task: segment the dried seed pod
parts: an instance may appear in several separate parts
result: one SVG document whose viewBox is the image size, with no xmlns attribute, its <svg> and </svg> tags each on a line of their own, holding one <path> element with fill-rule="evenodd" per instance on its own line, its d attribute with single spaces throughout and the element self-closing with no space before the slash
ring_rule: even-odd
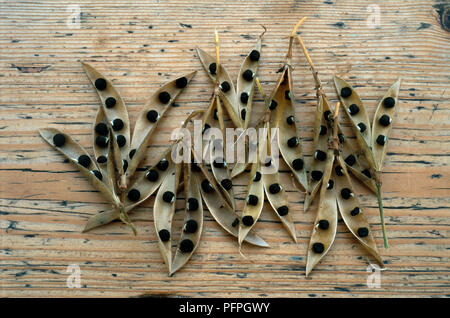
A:
<svg viewBox="0 0 450 318">
<path fill-rule="evenodd" d="M 142 159 L 144 158 L 149 141 L 154 131 L 161 119 L 176 99 L 190 82 L 197 72 L 192 72 L 169 82 L 160 87 L 151 97 L 144 107 L 138 117 L 131 142 L 131 148 L 133 152 L 132 158 L 129 157 L 130 164 L 126 172 L 128 180 L 133 175 Z"/>
<path fill-rule="evenodd" d="M 95 161 L 91 159 L 91 158 L 84 148 L 76 142 L 67 134 L 55 128 L 43 128 L 38 130 L 43 139 L 61 153 L 73 163 L 75 164 L 80 171 L 90 182 L 97 190 L 104 194 L 108 201 L 117 207 L 120 206 L 120 200 L 109 186 L 106 180 L 101 173 Z"/>
<path fill-rule="evenodd" d="M 202 232 L 203 222 L 203 208 L 199 181 L 196 176 L 191 172 L 192 164 L 184 164 L 184 170 L 185 198 L 186 204 L 185 208 L 184 229 L 182 232 L 172 265 L 170 275 L 172 275 L 187 263 L 198 246 Z"/>
</svg>

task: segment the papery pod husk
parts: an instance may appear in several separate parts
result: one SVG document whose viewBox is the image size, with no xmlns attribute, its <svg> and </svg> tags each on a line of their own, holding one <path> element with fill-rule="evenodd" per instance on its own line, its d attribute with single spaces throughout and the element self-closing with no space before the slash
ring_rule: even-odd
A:
<svg viewBox="0 0 450 318">
<path fill-rule="evenodd" d="M 102 180 L 98 179 L 91 171 L 96 170 L 100 172 L 96 163 L 82 146 L 73 140 L 71 136 L 55 128 L 40 128 L 39 132 L 43 139 L 62 154 L 73 163 L 95 188 L 103 194 L 109 202 L 116 206 L 120 206 L 120 200 L 109 186 L 103 179 L 103 174 L 102 176 Z M 57 134 L 62 134 L 65 138 L 64 146 L 58 147 L 53 143 L 53 137 Z M 90 159 L 90 165 L 88 169 L 78 163 L 78 158 L 82 155 L 87 155 Z"/>
</svg>

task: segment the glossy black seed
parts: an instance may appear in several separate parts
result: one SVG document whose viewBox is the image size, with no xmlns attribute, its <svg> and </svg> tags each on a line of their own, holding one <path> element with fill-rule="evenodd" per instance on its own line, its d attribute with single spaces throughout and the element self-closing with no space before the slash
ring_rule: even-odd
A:
<svg viewBox="0 0 450 318">
<path fill-rule="evenodd" d="M 359 237 L 367 237 L 369 234 L 369 229 L 365 227 L 360 227 L 362 228 L 358 228 L 357 232 Z"/>
<path fill-rule="evenodd" d="M 385 145 L 386 141 L 386 137 L 383 135 L 379 135 L 376 140 L 377 144 L 383 146 Z"/>
<path fill-rule="evenodd" d="M 185 223 L 184 227 L 184 231 L 188 233 L 195 233 L 197 231 L 198 227 L 198 225 L 196 221 L 194 220 L 189 220 Z"/>
<path fill-rule="evenodd" d="M 108 134 L 108 128 L 106 124 L 104 123 L 98 123 L 95 127 L 95 132 L 98 134 L 103 136 L 107 136 Z"/>
<path fill-rule="evenodd" d="M 215 63 L 211 63 L 209 66 L 209 70 L 210 74 L 215 75 L 217 70 L 217 64 Z"/>
<path fill-rule="evenodd" d="M 124 159 L 123 159 L 122 163 L 123 165 L 123 170 L 125 173 L 128 167 L 128 161 Z"/>
<path fill-rule="evenodd" d="M 350 189 L 346 188 L 345 188 L 341 190 L 341 194 L 342 198 L 346 200 L 350 198 L 352 195 L 352 193 Z"/>
<path fill-rule="evenodd" d="M 65 136 L 61 134 L 55 134 L 53 137 L 53 142 L 56 147 L 61 147 L 65 144 L 66 140 Z"/>
<path fill-rule="evenodd" d="M 359 207 L 355 207 L 354 209 L 350 211 L 350 215 L 353 216 L 355 216 L 359 214 L 360 213 L 360 209 Z"/>
<path fill-rule="evenodd" d="M 197 172 L 201 172 L 201 168 L 199 167 L 197 163 L 192 163 L 192 169 Z"/>
<path fill-rule="evenodd" d="M 259 200 L 257 196 L 250 194 L 247 199 L 247 203 L 250 205 L 255 206 L 257 205 Z"/>
<path fill-rule="evenodd" d="M 116 104 L 116 99 L 113 97 L 108 97 L 105 101 L 105 106 L 108 108 L 113 108 Z"/>
<path fill-rule="evenodd" d="M 315 159 L 321 161 L 325 161 L 327 157 L 327 155 L 324 151 L 318 150 L 317 150 L 314 155 Z"/>
<path fill-rule="evenodd" d="M 100 164 L 103 164 L 107 162 L 107 157 L 103 155 L 102 155 L 97 158 L 97 162 Z"/>
<path fill-rule="evenodd" d="M 320 220 L 318 223 L 318 227 L 323 230 L 325 230 L 329 228 L 329 222 L 326 220 Z"/>
<path fill-rule="evenodd" d="M 176 80 L 176 84 L 177 88 L 184 88 L 186 87 L 188 82 L 186 77 L 181 77 Z"/>
<path fill-rule="evenodd" d="M 380 117 L 379 122 L 382 126 L 386 127 L 390 125 L 391 122 L 391 118 L 387 115 L 385 114 Z"/>
<path fill-rule="evenodd" d="M 159 170 L 163 171 L 167 170 L 167 169 L 169 165 L 169 163 L 167 159 L 163 158 L 156 166 Z"/>
<path fill-rule="evenodd" d="M 338 137 L 340 143 L 344 143 L 345 142 L 345 138 L 343 134 L 341 132 L 340 134 L 339 132 Z"/>
<path fill-rule="evenodd" d="M 96 142 L 95 140 L 96 145 L 102 148 L 103 148 L 107 147 L 108 143 L 108 138 L 104 136 L 103 136 L 100 135 L 96 137 Z"/>
<path fill-rule="evenodd" d="M 349 87 L 345 87 L 341 89 L 341 97 L 346 98 L 352 95 L 352 89 Z"/>
<path fill-rule="evenodd" d="M 233 226 L 231 227 L 234 227 L 238 225 L 239 224 L 239 220 L 240 219 L 236 218 L 231 225 Z"/>
<path fill-rule="evenodd" d="M 314 252 L 318 254 L 323 253 L 324 249 L 324 245 L 321 243 L 314 243 L 312 246 L 313 253 Z"/>
<path fill-rule="evenodd" d="M 288 147 L 292 148 L 298 146 L 299 142 L 298 138 L 296 137 L 290 137 L 292 138 L 288 139 L 287 143 Z"/>
<path fill-rule="evenodd" d="M 242 77 L 247 81 L 252 81 L 254 76 L 253 72 L 251 70 L 247 69 L 247 70 L 243 72 Z"/>
<path fill-rule="evenodd" d="M 102 175 L 100 171 L 96 170 L 92 170 L 91 172 L 100 180 L 102 180 Z"/>
<path fill-rule="evenodd" d="M 289 208 L 286 206 L 280 206 L 279 208 L 278 206 L 277 212 L 280 216 L 284 216 L 288 214 L 289 212 Z"/>
<path fill-rule="evenodd" d="M 210 125 L 206 123 L 203 127 L 202 131 L 202 135 L 203 134 L 210 128 L 212 127 Z"/>
<path fill-rule="evenodd" d="M 394 107 L 396 102 L 395 103 L 395 99 L 391 97 L 388 97 L 384 99 L 383 104 L 386 108 L 390 108 Z"/>
<path fill-rule="evenodd" d="M 335 171 L 338 176 L 342 176 L 344 175 L 344 171 L 341 166 L 336 166 L 335 169 Z"/>
<path fill-rule="evenodd" d="M 292 116 L 287 117 L 286 120 L 287 124 L 291 125 L 295 123 L 295 117 L 291 115 Z"/>
<path fill-rule="evenodd" d="M 161 230 L 160 230 L 158 234 L 159 234 L 159 237 L 161 241 L 166 242 L 170 240 L 170 232 L 168 230 L 164 229 L 163 229 Z"/>
<path fill-rule="evenodd" d="M 257 171 L 255 174 L 254 179 L 253 177 L 253 182 L 258 182 L 260 181 L 262 176 L 260 172 Z"/>
<path fill-rule="evenodd" d="M 224 179 L 220 182 L 222 186 L 225 190 L 230 190 L 232 187 L 232 181 L 229 179 Z"/>
<path fill-rule="evenodd" d="M 195 198 L 189 198 L 187 204 L 188 202 L 187 207 L 188 211 L 194 211 L 198 210 L 199 206 L 199 203 L 197 199 Z"/>
<path fill-rule="evenodd" d="M 213 191 L 213 188 L 210 182 L 206 179 L 202 181 L 201 186 L 204 192 L 209 193 Z"/>
<path fill-rule="evenodd" d="M 175 197 L 174 193 L 170 191 L 165 191 L 167 192 L 164 192 L 162 197 L 163 201 L 167 203 L 171 203 L 173 202 Z"/>
<path fill-rule="evenodd" d="M 146 176 L 147 180 L 151 182 L 155 182 L 159 177 L 159 173 L 155 170 L 152 169 L 150 170 L 146 173 Z"/>
<path fill-rule="evenodd" d="M 323 172 L 315 170 L 316 171 L 312 171 L 311 174 L 311 176 L 313 180 L 317 181 L 321 180 L 322 176 L 323 176 Z"/>
<path fill-rule="evenodd" d="M 299 158 L 292 160 L 292 166 L 294 170 L 298 171 L 302 169 L 303 169 L 304 165 L 304 160 L 300 158 Z"/>
<path fill-rule="evenodd" d="M 282 189 L 282 187 L 277 183 L 275 183 L 269 186 L 269 191 L 271 194 L 275 194 L 279 193 Z"/>
<path fill-rule="evenodd" d="M 323 125 L 321 125 L 320 128 L 319 135 L 324 136 L 322 135 L 326 135 L 327 131 L 327 127 Z"/>
<path fill-rule="evenodd" d="M 251 60 L 255 62 L 259 61 L 260 57 L 260 55 L 259 51 L 255 50 L 252 50 L 249 56 Z"/>
<path fill-rule="evenodd" d="M 271 100 L 271 102 L 269 106 L 269 109 L 272 110 L 277 109 L 275 108 L 279 105 L 278 104 L 275 100 Z"/>
<path fill-rule="evenodd" d="M 214 110 L 214 115 L 213 116 L 214 120 L 218 120 L 218 110 L 216 110 L 218 109 Z"/>
<path fill-rule="evenodd" d="M 120 148 L 124 146 L 125 146 L 126 142 L 126 140 L 125 136 L 121 135 L 118 135 L 117 138 L 117 143 L 119 147 Z"/>
<path fill-rule="evenodd" d="M 358 129 L 361 133 L 365 131 L 366 131 L 367 127 L 364 123 L 360 122 L 362 123 L 358 123 L 357 125 Z"/>
<path fill-rule="evenodd" d="M 136 152 L 136 149 L 132 149 L 129 153 L 129 157 L 131 160 L 134 156 Z"/>
<path fill-rule="evenodd" d="M 226 81 L 225 81 L 220 84 L 220 88 L 224 93 L 228 92 L 231 88 L 230 84 Z"/>
<path fill-rule="evenodd" d="M 366 169 L 360 172 L 369 178 L 371 178 L 371 174 L 369 169 Z"/>
<path fill-rule="evenodd" d="M 171 97 L 169 93 L 165 91 L 161 92 L 160 92 L 158 96 L 160 102 L 164 104 L 166 104 L 170 101 Z"/>
<path fill-rule="evenodd" d="M 107 84 L 106 80 L 102 78 L 97 78 L 99 79 L 96 79 L 94 84 L 97 89 L 100 90 L 104 90 L 106 88 Z"/>
<path fill-rule="evenodd" d="M 287 90 L 285 92 L 285 99 L 290 100 L 291 100 L 291 97 L 290 92 L 291 91 Z"/>
<path fill-rule="evenodd" d="M 85 155 L 81 155 L 80 157 L 79 155 L 78 162 L 79 164 L 86 168 L 88 168 L 91 162 L 91 160 L 89 156 Z"/>
<path fill-rule="evenodd" d="M 118 119 L 114 119 L 112 123 L 112 127 L 114 131 L 121 131 L 119 130 L 123 129 L 124 125 L 123 121 L 121 119 L 117 118 Z"/>
<path fill-rule="evenodd" d="M 159 117 L 159 115 L 157 111 L 155 110 L 152 110 L 148 111 L 146 116 L 148 121 L 153 123 L 157 121 Z"/>
<path fill-rule="evenodd" d="M 348 155 L 346 159 L 345 157 L 345 161 L 347 165 L 352 166 L 356 163 L 356 159 L 354 155 L 350 154 L 349 157 Z"/>
<path fill-rule="evenodd" d="M 334 185 L 334 181 L 331 179 L 329 179 L 327 186 L 327 188 L 328 190 L 333 189 Z"/>
<path fill-rule="evenodd" d="M 194 247 L 194 243 L 189 239 L 185 239 L 181 241 L 180 244 L 179 248 L 182 253 L 189 253 L 193 251 Z"/>
<path fill-rule="evenodd" d="M 324 119 L 327 121 L 331 120 L 330 119 L 331 112 L 332 111 L 328 110 L 324 112 Z"/>
<path fill-rule="evenodd" d="M 240 100 L 243 104 L 247 104 L 249 97 L 248 93 L 244 92 L 242 92 L 240 96 Z"/>
<path fill-rule="evenodd" d="M 360 109 L 359 108 L 356 104 L 352 104 L 348 109 L 348 113 L 349 111 L 350 115 L 354 115 L 358 114 Z"/>
<path fill-rule="evenodd" d="M 140 198 L 140 191 L 136 189 L 132 189 L 128 192 L 127 196 L 129 200 L 133 202 L 137 202 Z"/>
<path fill-rule="evenodd" d="M 223 168 L 225 167 L 225 163 L 223 159 L 224 158 L 218 158 L 213 161 L 213 166 L 216 168 Z"/>
<path fill-rule="evenodd" d="M 264 163 L 265 167 L 270 167 L 272 164 L 271 158 L 266 158 L 265 161 L 265 165 Z"/>
<path fill-rule="evenodd" d="M 249 226 L 253 225 L 254 221 L 253 217 L 249 215 L 242 217 L 242 222 L 245 226 Z"/>
<path fill-rule="evenodd" d="M 245 120 L 246 116 L 246 110 L 244 107 L 241 111 L 241 116 L 242 120 Z"/>
</svg>

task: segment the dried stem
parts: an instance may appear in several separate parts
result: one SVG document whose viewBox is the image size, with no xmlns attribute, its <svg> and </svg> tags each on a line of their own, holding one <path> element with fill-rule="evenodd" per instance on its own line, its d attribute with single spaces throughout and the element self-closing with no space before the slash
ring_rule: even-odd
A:
<svg viewBox="0 0 450 318">
<path fill-rule="evenodd" d="M 384 215 L 382 199 L 381 194 L 381 182 L 377 181 L 375 182 L 376 188 L 376 194 L 378 203 L 379 211 L 381 222 L 382 230 L 383 234 L 384 246 L 387 250 L 389 247 L 386 229 L 385 226 Z"/>
<path fill-rule="evenodd" d="M 289 38 L 289 47 L 288 52 L 286 58 L 286 62 L 289 66 L 291 61 L 292 55 L 292 53 L 293 41 L 298 28 L 299 28 L 301 24 L 305 21 L 307 17 L 303 17 L 296 25 L 293 29 Z"/>
</svg>

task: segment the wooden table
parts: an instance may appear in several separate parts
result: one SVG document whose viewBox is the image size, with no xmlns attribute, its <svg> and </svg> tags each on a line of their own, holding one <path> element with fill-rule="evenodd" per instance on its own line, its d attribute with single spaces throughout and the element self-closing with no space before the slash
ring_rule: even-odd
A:
<svg viewBox="0 0 450 318">
<path fill-rule="evenodd" d="M 131 3 L 124 1 L 76 1 L 81 13 L 80 28 L 67 20 L 78 11 L 62 1 L 1 1 L 0 115 L 0 297 L 152 296 L 241 297 L 379 297 L 449 296 L 450 166 L 449 132 L 450 66 L 448 22 L 443 1 L 420 0 L 372 1 L 377 7 L 354 0 L 274 1 L 142 1 Z M 355 241 L 341 221 L 333 248 L 307 279 L 304 274 L 306 251 L 317 206 L 317 201 L 307 213 L 303 212 L 304 195 L 293 186 L 285 165 L 281 167 L 283 182 L 287 189 L 298 236 L 297 246 L 289 237 L 267 204 L 255 229 L 272 247 L 267 249 L 245 246 L 243 251 L 249 259 L 240 257 L 236 241 L 219 227 L 206 210 L 204 232 L 199 248 L 185 268 L 169 278 L 157 246 L 152 214 L 153 197 L 131 214 L 139 233 L 136 237 L 126 226 L 117 222 L 88 233 L 80 233 L 87 218 L 108 207 L 103 197 L 90 186 L 77 169 L 44 142 L 36 130 L 41 127 L 56 127 L 69 133 L 92 153 L 91 129 L 99 101 L 80 65 L 80 60 L 89 61 L 112 80 L 125 98 L 133 124 L 147 98 L 163 83 L 191 70 L 199 70 L 193 82 L 171 110 L 152 139 L 145 165 L 153 164 L 169 141 L 171 131 L 193 110 L 206 108 L 212 87 L 196 56 L 195 45 L 214 54 L 213 29 L 220 31 L 221 60 L 235 78 L 243 56 L 249 51 L 262 31 L 261 24 L 266 27 L 259 77 L 267 91 L 273 88 L 287 50 L 288 36 L 296 22 L 303 16 L 309 17 L 300 30 L 333 105 L 338 100 L 331 80 L 334 73 L 349 80 L 363 98 L 371 118 L 379 100 L 398 76 L 403 78 L 399 103 L 383 173 L 386 222 L 391 246 L 388 251 L 383 248 L 376 198 L 355 180 L 355 185 L 387 269 L 381 273 L 380 288 L 369 288 L 367 284 L 370 257 Z M 305 58 L 296 43 L 293 60 L 296 110 L 303 144 L 309 163 L 312 151 L 312 128 L 315 105 L 314 82 Z M 69 265 L 79 266 L 81 273 L 81 288 L 67 288 Z M 234 180 L 238 210 L 242 209 L 247 173 Z M 257 94 L 255 107 L 262 110 L 262 98 Z M 341 112 L 341 122 L 348 128 L 348 119 Z M 181 212 L 176 214 L 177 226 L 183 220 Z M 182 211 L 183 202 L 179 199 L 177 211 Z M 379 26 L 374 18 L 379 9 Z"/>
</svg>

